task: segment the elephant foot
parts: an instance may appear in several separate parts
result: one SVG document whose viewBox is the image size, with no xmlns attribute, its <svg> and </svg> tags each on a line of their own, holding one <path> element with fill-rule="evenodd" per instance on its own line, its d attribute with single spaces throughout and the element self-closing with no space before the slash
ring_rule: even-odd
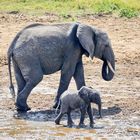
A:
<svg viewBox="0 0 140 140">
<path fill-rule="evenodd" d="M 70 124 L 66 126 L 69 128 L 73 128 L 71 127 L 74 125 Z"/>
<path fill-rule="evenodd" d="M 90 124 L 90 128 L 94 128 L 94 124 Z"/>
<path fill-rule="evenodd" d="M 26 112 L 30 110 L 32 109 L 27 105 L 25 106 L 20 105 L 17 103 L 15 103 L 16 109 L 18 112 Z"/>
<path fill-rule="evenodd" d="M 83 124 L 79 124 L 78 127 L 79 128 L 85 128 L 86 126 L 86 125 L 82 123 Z"/>
<path fill-rule="evenodd" d="M 100 116 L 95 117 L 98 119 L 102 119 L 104 117 Z"/>
<path fill-rule="evenodd" d="M 73 121 L 72 123 L 68 123 L 67 127 L 72 128 L 74 125 Z"/>
<path fill-rule="evenodd" d="M 56 119 L 55 122 L 55 124 L 59 125 L 60 123 L 60 121 Z"/>
</svg>

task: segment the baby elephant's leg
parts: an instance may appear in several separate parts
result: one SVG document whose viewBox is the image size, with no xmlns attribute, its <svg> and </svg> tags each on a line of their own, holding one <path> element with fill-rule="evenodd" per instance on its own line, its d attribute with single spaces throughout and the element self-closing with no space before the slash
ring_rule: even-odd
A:
<svg viewBox="0 0 140 140">
<path fill-rule="evenodd" d="M 64 114 L 65 113 L 60 112 L 58 116 L 56 117 L 55 122 L 56 124 L 60 124 L 60 121 L 62 117 Z"/>
<path fill-rule="evenodd" d="M 67 113 L 68 118 L 68 122 L 67 123 L 68 127 L 72 127 L 73 123 L 74 124 L 71 117 L 71 110 L 70 107 Z"/>
<path fill-rule="evenodd" d="M 87 106 L 85 105 L 80 108 L 81 116 L 79 124 L 79 127 L 85 127 L 84 123 L 85 115 L 85 114 L 87 110 Z"/>
<path fill-rule="evenodd" d="M 94 124 L 93 116 L 91 106 L 91 105 L 90 103 L 87 109 L 87 111 L 90 121 L 90 127 L 93 128 Z"/>
</svg>

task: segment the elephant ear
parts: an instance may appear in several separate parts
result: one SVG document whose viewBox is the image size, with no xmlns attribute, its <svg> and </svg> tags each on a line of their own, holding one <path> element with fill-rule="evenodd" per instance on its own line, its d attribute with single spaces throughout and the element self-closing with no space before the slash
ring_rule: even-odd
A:
<svg viewBox="0 0 140 140">
<path fill-rule="evenodd" d="M 93 59 L 95 47 L 94 41 L 94 37 L 95 35 L 92 28 L 89 26 L 83 24 L 79 24 L 77 31 L 77 36 L 79 40 L 79 41 L 82 46 L 89 54 L 92 59 Z"/>
<path fill-rule="evenodd" d="M 79 91 L 78 94 L 88 105 L 90 102 L 89 95 L 89 91 L 88 91 L 87 87 L 83 86 Z"/>
</svg>

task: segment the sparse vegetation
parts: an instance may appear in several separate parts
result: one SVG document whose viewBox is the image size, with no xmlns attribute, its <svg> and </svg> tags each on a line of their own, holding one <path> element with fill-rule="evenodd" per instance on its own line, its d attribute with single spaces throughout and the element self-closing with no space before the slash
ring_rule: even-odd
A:
<svg viewBox="0 0 140 140">
<path fill-rule="evenodd" d="M 43 14 L 46 12 L 54 13 L 65 18 L 69 17 L 70 14 L 72 17 L 76 17 L 76 15 L 90 14 L 101 13 L 113 13 L 120 15 L 120 17 L 125 17 L 130 18 L 136 16 L 138 16 L 140 13 L 140 0 L 0 0 L 0 11 L 3 12 L 13 12 L 11 11 L 22 12 L 28 14 Z"/>
</svg>

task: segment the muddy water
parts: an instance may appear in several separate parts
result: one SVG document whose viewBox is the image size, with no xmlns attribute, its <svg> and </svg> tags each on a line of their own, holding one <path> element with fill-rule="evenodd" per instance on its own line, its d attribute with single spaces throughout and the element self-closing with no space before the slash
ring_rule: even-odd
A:
<svg viewBox="0 0 140 140">
<path fill-rule="evenodd" d="M 72 139 L 78 139 L 82 137 L 83 137 L 86 139 L 94 137 L 98 137 L 96 135 L 96 130 L 92 129 L 86 129 L 88 130 L 73 128 L 69 128 L 62 126 L 64 125 L 57 126 L 54 124 L 53 119 L 48 121 L 48 115 L 47 117 L 46 113 L 36 112 L 38 111 L 31 112 L 24 114 L 18 114 L 11 112 L 13 111 L 8 111 L 0 110 L 0 138 L 11 139 L 58 139 L 62 137 L 63 139 L 67 139 L 71 138 Z"/>
<path fill-rule="evenodd" d="M 0 139 L 24 139 L 48 139 L 46 140 L 59 139 L 68 139 L 77 140 L 81 139 L 85 140 L 98 139 L 98 138 L 103 139 L 110 139 L 115 138 L 117 139 L 119 135 L 127 139 L 127 138 L 138 139 L 140 135 L 139 123 L 139 119 L 138 116 L 133 117 L 128 120 L 127 118 L 121 121 L 116 119 L 112 117 L 106 117 L 106 116 L 102 119 L 98 119 L 94 118 L 95 122 L 94 129 L 90 129 L 88 126 L 88 122 L 89 122 L 88 118 L 86 118 L 86 128 L 81 128 L 79 129 L 75 126 L 78 124 L 79 118 L 79 112 L 73 112 L 72 116 L 76 125 L 72 128 L 70 128 L 66 127 L 66 116 L 64 116 L 63 121 L 62 119 L 61 125 L 56 125 L 54 124 L 55 112 L 54 110 L 42 110 L 44 111 L 33 110 L 27 113 L 17 113 L 13 111 L 5 110 L 0 110 Z M 129 131 L 130 135 L 126 134 Z"/>
</svg>

